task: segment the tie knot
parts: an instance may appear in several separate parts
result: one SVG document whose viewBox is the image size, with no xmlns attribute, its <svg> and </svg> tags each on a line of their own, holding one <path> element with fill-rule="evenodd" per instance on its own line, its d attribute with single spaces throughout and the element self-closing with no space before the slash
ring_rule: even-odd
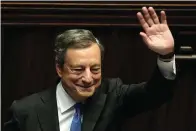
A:
<svg viewBox="0 0 196 131">
<path fill-rule="evenodd" d="M 75 110 L 80 109 L 81 105 L 81 103 L 76 103 L 74 106 L 74 108 L 77 109 Z"/>
</svg>

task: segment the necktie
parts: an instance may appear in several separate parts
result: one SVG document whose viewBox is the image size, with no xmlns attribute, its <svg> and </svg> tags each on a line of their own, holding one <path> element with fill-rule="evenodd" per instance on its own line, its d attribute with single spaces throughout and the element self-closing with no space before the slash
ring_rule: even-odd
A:
<svg viewBox="0 0 196 131">
<path fill-rule="evenodd" d="M 70 131 L 81 131 L 81 114 L 80 109 L 81 103 L 78 103 L 74 105 L 75 109 L 75 111 L 73 119 L 71 125 Z"/>
</svg>

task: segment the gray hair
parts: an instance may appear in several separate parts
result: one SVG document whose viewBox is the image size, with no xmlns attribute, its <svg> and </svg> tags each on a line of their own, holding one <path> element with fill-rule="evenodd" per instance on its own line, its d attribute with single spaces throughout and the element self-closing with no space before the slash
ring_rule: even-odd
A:
<svg viewBox="0 0 196 131">
<path fill-rule="evenodd" d="M 90 47 L 93 43 L 97 44 L 99 46 L 101 53 L 101 58 L 103 59 L 104 52 L 104 48 L 103 46 L 93 34 L 91 31 L 83 29 L 70 29 L 72 30 L 67 30 L 61 34 L 58 35 L 55 42 L 55 60 L 56 64 L 57 64 L 61 67 L 63 66 L 64 62 L 64 57 L 67 50 L 67 49 L 71 48 L 78 49 Z"/>
</svg>

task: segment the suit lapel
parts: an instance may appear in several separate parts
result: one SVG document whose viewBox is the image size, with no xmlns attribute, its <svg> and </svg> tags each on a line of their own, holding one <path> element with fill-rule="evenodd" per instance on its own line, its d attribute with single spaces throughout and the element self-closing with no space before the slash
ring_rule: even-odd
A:
<svg viewBox="0 0 196 131">
<path fill-rule="evenodd" d="M 38 107 L 36 108 L 38 119 L 40 123 L 42 131 L 60 131 L 59 126 L 58 115 L 56 99 L 56 88 L 52 88 L 44 92 L 40 93 L 40 97 L 42 101 Z M 104 81 L 102 85 L 98 90 L 97 88 L 97 90 L 93 96 L 87 100 L 84 106 L 83 116 L 82 131 L 93 131 L 95 126 L 102 111 L 106 100 L 106 96 L 108 96 L 104 93 L 103 89 L 107 89 L 103 86 L 107 86 L 107 85 Z"/>
<path fill-rule="evenodd" d="M 83 121 L 82 126 L 82 131 L 93 131 L 99 117 L 101 113 L 101 112 L 103 109 L 106 99 L 106 97 L 107 95 L 101 92 L 101 89 L 97 89 L 99 90 L 96 92 L 94 96 L 89 99 L 88 99 L 84 105 Z"/>
<path fill-rule="evenodd" d="M 57 109 L 56 96 L 56 88 L 51 88 L 53 89 L 50 89 L 40 94 L 40 98 L 42 99 L 42 102 L 38 108 L 36 109 L 38 118 L 41 126 L 42 131 L 59 131 L 58 113 Z"/>
</svg>

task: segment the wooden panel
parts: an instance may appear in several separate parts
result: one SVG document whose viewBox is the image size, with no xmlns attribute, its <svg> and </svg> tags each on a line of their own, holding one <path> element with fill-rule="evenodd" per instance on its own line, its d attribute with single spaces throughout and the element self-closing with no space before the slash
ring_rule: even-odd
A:
<svg viewBox="0 0 196 131">
<path fill-rule="evenodd" d="M 196 26 L 196 3 L 194 2 L 149 2 L 130 2 L 132 1 L 126 2 L 114 2 L 109 2 L 2 2 L 2 25 L 26 25 L 49 26 L 107 26 L 139 26 L 139 24 L 136 17 L 136 13 L 141 10 L 141 6 L 151 6 L 155 7 L 157 11 L 164 10 L 167 12 L 168 18 L 170 26 Z"/>
</svg>

